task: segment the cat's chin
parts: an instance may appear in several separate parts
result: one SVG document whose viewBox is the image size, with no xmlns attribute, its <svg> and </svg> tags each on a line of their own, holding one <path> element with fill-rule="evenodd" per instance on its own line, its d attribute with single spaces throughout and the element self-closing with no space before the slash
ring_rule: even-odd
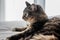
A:
<svg viewBox="0 0 60 40">
<path fill-rule="evenodd" d="M 26 21 L 26 22 L 28 25 L 29 26 L 36 22 L 37 21 L 32 20 L 34 21 L 29 20 L 31 21 Z"/>
<path fill-rule="evenodd" d="M 25 21 L 30 25 L 36 22 L 37 21 Z"/>
</svg>

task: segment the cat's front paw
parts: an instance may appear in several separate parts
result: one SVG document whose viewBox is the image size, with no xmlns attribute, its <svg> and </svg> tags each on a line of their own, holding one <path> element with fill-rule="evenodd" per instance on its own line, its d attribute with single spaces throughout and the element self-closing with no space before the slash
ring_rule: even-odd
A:
<svg viewBox="0 0 60 40">
<path fill-rule="evenodd" d="M 20 32 L 23 30 L 20 28 L 13 28 L 12 32 L 13 31 Z"/>
<path fill-rule="evenodd" d="M 13 28 L 12 31 L 17 31 L 17 28 Z"/>
<path fill-rule="evenodd" d="M 23 28 L 15 28 L 11 31 L 16 31 L 20 32 L 25 30 L 26 28 L 27 27 Z"/>
</svg>

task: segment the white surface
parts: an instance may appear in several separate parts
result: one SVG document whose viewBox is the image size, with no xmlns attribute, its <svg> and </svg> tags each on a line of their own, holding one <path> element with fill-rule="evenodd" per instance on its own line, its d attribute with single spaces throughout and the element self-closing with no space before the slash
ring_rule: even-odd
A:
<svg viewBox="0 0 60 40">
<path fill-rule="evenodd" d="M 0 32 L 0 40 L 6 40 L 6 38 L 16 34 L 19 34 L 21 32 L 17 32 L 7 31 L 4 31 Z"/>
<path fill-rule="evenodd" d="M 27 2 L 32 3 L 35 1 L 33 0 L 5 0 L 5 21 L 18 21 L 22 20 L 22 17 L 23 11 L 26 6 L 25 1 L 29 1 Z"/>
<path fill-rule="evenodd" d="M 5 40 L 6 38 L 19 33 L 21 32 L 14 32 L 12 31 L 14 27 L 15 29 L 17 26 L 17 28 L 21 27 L 25 27 L 26 25 L 26 23 L 22 21 L 12 21 L 8 22 L 0 22 L 0 40 Z"/>
<path fill-rule="evenodd" d="M 16 28 L 22 27 L 26 27 L 26 25 L 27 25 L 25 21 L 10 21 L 6 22 L 0 22 L 0 31 L 11 31 L 12 29 L 18 27 Z"/>
</svg>

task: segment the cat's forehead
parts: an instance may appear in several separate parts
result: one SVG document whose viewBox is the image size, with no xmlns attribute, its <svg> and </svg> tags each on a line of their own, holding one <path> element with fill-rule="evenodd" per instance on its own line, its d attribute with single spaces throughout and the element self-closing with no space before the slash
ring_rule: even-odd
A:
<svg viewBox="0 0 60 40">
<path fill-rule="evenodd" d="M 27 7 L 22 11 L 25 12 L 32 12 L 30 5 L 29 7 Z"/>
<path fill-rule="evenodd" d="M 36 6 L 38 6 L 36 4 L 32 4 L 29 6 L 25 7 L 24 12 L 28 12 L 26 11 L 32 12 L 32 9 Z"/>
<path fill-rule="evenodd" d="M 26 7 L 23 12 L 29 12 L 29 8 L 27 7 Z"/>
</svg>

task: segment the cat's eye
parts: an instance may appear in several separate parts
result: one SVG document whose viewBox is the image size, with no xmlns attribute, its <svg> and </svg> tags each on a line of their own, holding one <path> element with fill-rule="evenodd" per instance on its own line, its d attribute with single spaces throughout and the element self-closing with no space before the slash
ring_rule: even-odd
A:
<svg viewBox="0 0 60 40">
<path fill-rule="evenodd" d="M 25 16 L 28 17 L 28 13 L 26 13 Z"/>
</svg>

